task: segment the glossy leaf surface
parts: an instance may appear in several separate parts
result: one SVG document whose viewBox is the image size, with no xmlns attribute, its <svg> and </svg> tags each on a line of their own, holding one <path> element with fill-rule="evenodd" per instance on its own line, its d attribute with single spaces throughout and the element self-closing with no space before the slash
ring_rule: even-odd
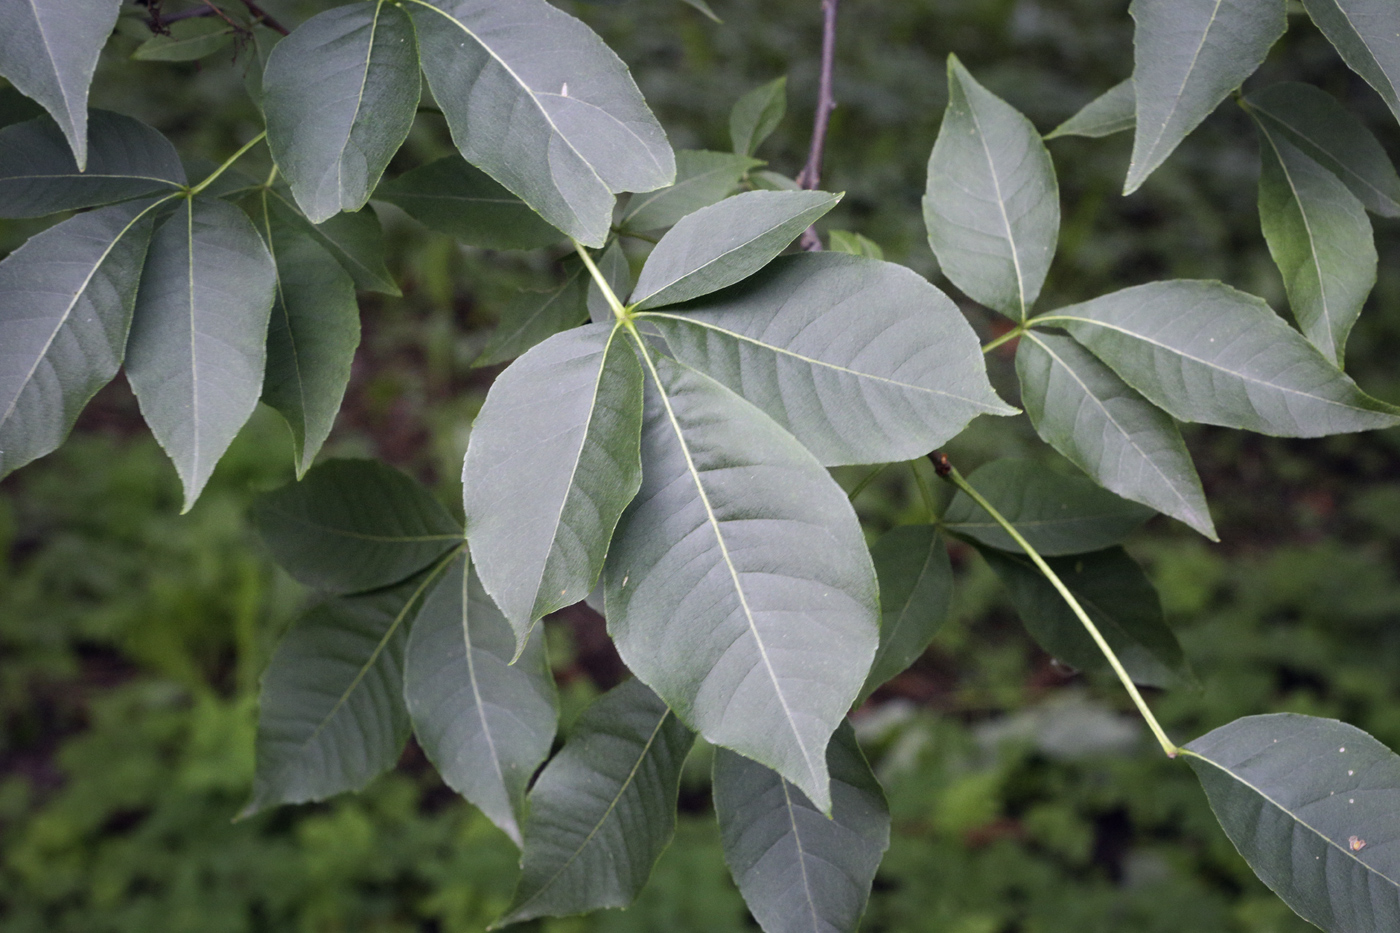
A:
<svg viewBox="0 0 1400 933">
<path fill-rule="evenodd" d="M 713 783 L 716 812 L 720 825 L 726 862 L 755 919 L 766 933 L 854 933 L 865 908 L 877 868 L 889 843 L 890 817 L 882 789 L 860 749 L 849 722 L 843 722 L 826 751 L 833 795 L 830 819 L 813 805 L 802 792 L 768 768 L 725 749 L 716 750 Z"/>
<path fill-rule="evenodd" d="M 877 585 L 856 517 L 844 494 L 811 454 L 771 419 L 718 382 L 662 356 L 648 376 L 646 414 L 642 435 L 643 485 L 623 517 L 607 557 L 605 579 L 608 628 L 628 668 L 655 689 L 686 723 L 712 741 L 769 765 L 798 786 L 823 810 L 830 806 L 824 749 L 864 682 L 878 639 Z"/>
<path fill-rule="evenodd" d="M 1304 5 L 1311 18 L 1337 49 L 1350 68 L 1365 79 L 1380 95 L 1395 116 L 1400 121 L 1400 8 L 1388 0 L 1304 0 Z"/>
<path fill-rule="evenodd" d="M 966 480 L 1043 556 L 1075 554 L 1102 549 L 1120 542 L 1152 514 L 1152 510 L 1121 498 L 1080 477 L 1060 474 L 1033 460 L 1001 459 L 986 464 L 970 473 Z M 943 516 L 946 529 L 1001 550 L 1022 553 L 1021 548 L 983 508 L 962 492 L 957 492 Z"/>
<path fill-rule="evenodd" d="M 395 588 L 362 596 L 334 599 L 313 609 L 285 635 L 263 675 L 256 749 L 257 766 L 252 799 L 242 815 L 246 816 L 276 804 L 318 801 L 344 791 L 357 790 L 396 763 L 411 730 L 402 692 L 404 646 L 419 581 L 411 581 Z"/>
<path fill-rule="evenodd" d="M 369 207 L 357 211 L 338 214 L 321 224 L 312 224 L 297 208 L 274 190 L 270 191 L 268 203 L 274 219 L 302 229 L 318 241 L 352 277 L 358 289 L 398 296 L 400 292 L 386 266 L 383 230 L 373 209 Z"/>
<path fill-rule="evenodd" d="M 510 626 L 486 594 L 464 555 L 454 560 L 425 599 L 414 620 L 405 658 L 404 695 L 419 745 L 447 784 L 480 809 L 518 845 L 523 842 L 520 827 L 528 781 L 549 753 L 556 727 L 555 689 L 541 631 L 536 632 L 515 664 L 516 640 Z"/>
<path fill-rule="evenodd" d="M 59 447 L 89 399 L 115 376 L 124 354 L 143 262 L 151 234 L 150 204 L 115 205 L 71 218 L 38 234 L 0 262 L 0 477 Z"/>
<path fill-rule="evenodd" d="M 323 591 L 344 593 L 375 589 L 402 581 L 432 563 L 462 541 L 461 529 L 436 499 L 416 481 L 391 467 L 370 460 L 330 460 L 315 466 L 301 480 L 260 496 L 253 510 L 254 525 L 276 561 L 300 582 Z"/>
<path fill-rule="evenodd" d="M 1292 311 L 1304 335 L 1333 363 L 1341 367 L 1347 339 L 1377 278 L 1377 257 L 1372 228 L 1362 203 L 1330 172 L 1272 130 L 1267 122 L 1259 122 L 1262 160 L 1259 195 L 1261 225 L 1272 255 L 1283 276 Z"/>
<path fill-rule="evenodd" d="M 1261 300 L 1216 282 L 1180 280 L 1133 287 L 1055 312 L 1043 319 L 1064 327 L 1138 392 L 1179 420 L 1203 422 L 1279 436 L 1311 437 L 1388 427 L 1400 423 L 1394 408 L 1365 394 Z"/>
<path fill-rule="evenodd" d="M 498 325 L 474 366 L 484 366 L 498 364 L 515 358 L 552 336 L 574 327 L 588 319 L 586 274 L 580 264 L 575 264 L 565 281 L 550 291 L 521 292 L 501 310 Z"/>
<path fill-rule="evenodd" d="M 1312 85 L 1285 81 L 1248 95 L 1245 100 L 1251 113 L 1272 131 L 1279 132 L 1302 151 L 1334 174 L 1373 212 L 1388 217 L 1400 216 L 1400 176 L 1376 137 L 1361 121 L 1329 94 Z"/>
<path fill-rule="evenodd" d="M 1301 916 L 1330 933 L 1368 933 L 1400 926 L 1400 757 L 1365 732 L 1342 722 L 1287 713 L 1240 718 L 1186 745 L 1183 753 L 1199 777 L 1221 826 L 1258 876 Z"/>
<path fill-rule="evenodd" d="M 644 264 L 629 302 L 643 309 L 675 304 L 720 290 L 743 279 L 764 267 L 799 235 L 840 201 L 840 196 L 818 191 L 771 192 L 756 191 L 740 194 L 688 215 L 663 236 Z"/>
<path fill-rule="evenodd" d="M 168 193 L 186 183 L 186 173 L 172 144 L 159 132 L 132 118 L 98 109 L 89 114 L 87 171 L 81 172 L 58 125 L 48 115 L 0 129 L 0 217 L 38 217 L 62 211 L 90 207 L 159 192 Z"/>
<path fill-rule="evenodd" d="M 1286 28 L 1286 0 L 1133 0 L 1129 10 L 1135 21 L 1135 48 L 1133 80 L 1136 103 L 1135 139 L 1124 194 L 1131 194 L 1175 149 L 1184 138 L 1210 114 L 1221 101 L 1255 71 Z"/>
<path fill-rule="evenodd" d="M 227 202 L 208 198 L 189 198 L 154 232 L 139 291 L 127 350 L 126 372 L 147 424 L 174 463 L 185 489 L 185 510 L 193 505 L 217 462 L 254 410 L 263 386 L 269 318 L 275 294 L 276 271 L 271 256 L 246 214 Z"/>
<path fill-rule="evenodd" d="M 373 196 L 397 206 L 431 229 L 473 246 L 495 249 L 531 249 L 553 245 L 561 240 L 561 234 L 528 205 L 479 169 L 457 156 L 450 156 L 412 170 L 380 185 Z"/>
<path fill-rule="evenodd" d="M 729 122 L 730 135 L 733 151 L 742 156 L 751 156 L 778 126 L 786 112 L 786 76 L 782 76 L 747 92 L 738 99 L 731 111 Z"/>
<path fill-rule="evenodd" d="M 1140 567 L 1122 548 L 1115 548 L 1047 561 L 1087 612 L 1136 684 L 1167 688 L 1190 680 L 1181 646 L 1164 620 L 1159 595 Z M 1028 632 L 1048 653 L 1078 670 L 1109 670 L 1108 662 L 1082 623 L 1049 581 L 1026 556 L 985 548 L 980 551 L 1005 586 Z"/>
<path fill-rule="evenodd" d="M 642 369 L 621 328 L 597 323 L 554 336 L 522 356 L 497 378 L 476 420 L 464 464 L 464 506 L 474 558 L 484 586 L 513 627 L 522 646 L 533 623 L 547 613 L 582 600 L 596 584 L 614 527 L 641 484 L 640 435 L 642 415 Z"/>
<path fill-rule="evenodd" d="M 299 205 L 313 223 L 323 222 L 343 210 L 355 211 L 364 206 L 391 158 L 406 138 L 413 121 L 420 94 L 419 64 L 413 26 L 407 14 L 398 6 L 381 0 L 337 6 L 308 19 L 275 47 L 269 56 L 262 85 L 268 144 Z"/>
<path fill-rule="evenodd" d="M 513 900 L 498 925 L 551 915 L 567 915 L 605 907 L 625 907 L 635 898 L 674 833 L 680 772 L 694 737 L 656 695 L 638 680 L 627 680 L 585 710 L 559 754 L 547 764 L 530 793 L 530 810 L 525 824 L 522 875 Z"/>
<path fill-rule="evenodd" d="M 910 525 L 897 527 L 881 536 L 870 549 L 879 585 L 881 616 L 879 646 L 861 695 L 866 697 L 881 685 L 906 669 L 919 658 L 947 619 L 953 592 L 953 573 L 945 541 L 933 525 Z"/>
<path fill-rule="evenodd" d="M 1217 538 L 1200 480 L 1173 418 L 1149 402 L 1073 339 L 1036 330 L 1022 336 L 1015 359 L 1024 408 L 1042 438 L 1106 489 L 1181 520 L 1213 540 Z"/>
<path fill-rule="evenodd" d="M 675 184 L 645 194 L 633 195 L 622 217 L 622 226 L 630 230 L 645 231 L 672 226 L 688 214 L 721 201 L 735 191 L 746 172 L 764 163 L 746 156 L 719 152 L 683 150 L 676 153 L 677 171 Z"/>
<path fill-rule="evenodd" d="M 1136 122 L 1136 99 L 1132 79 L 1126 79 L 1093 100 L 1045 136 L 1046 140 L 1064 136 L 1074 136 L 1100 138 L 1133 129 Z"/>
<path fill-rule="evenodd" d="M 637 317 L 655 326 L 677 358 L 738 392 L 793 434 L 826 465 L 899 461 L 918 457 L 957 434 L 977 414 L 1014 414 L 991 390 L 972 329 L 953 302 L 919 276 L 899 265 L 834 253 L 786 256 L 739 285 L 672 311 L 644 313 Z"/>
<path fill-rule="evenodd" d="M 1039 294 L 1055 252 L 1060 222 L 1058 185 L 1052 163 L 1039 134 L 1029 120 L 977 82 L 953 55 L 948 62 L 949 102 L 928 165 L 928 181 L 923 207 L 930 244 L 946 276 L 967 295 L 1015 320 L 1024 320 Z"/>
<path fill-rule="evenodd" d="M 276 291 L 267 340 L 267 361 L 261 399 L 282 414 L 293 434 L 298 475 L 304 474 L 311 465 L 333 426 L 349 381 L 353 359 L 360 337 L 359 311 L 353 279 L 311 235 L 288 224 L 273 221 L 265 208 L 258 222 L 276 266 Z"/>
<path fill-rule="evenodd" d="M 0 74 L 27 96 L 42 104 L 51 114 L 69 142 L 79 169 L 86 166 L 87 148 L 88 93 L 100 52 L 112 31 L 120 11 L 120 0 L 85 0 L 77 5 L 68 0 L 13 0 L 0 6 Z"/>
<path fill-rule="evenodd" d="M 589 246 L 602 247 L 607 236 L 616 191 L 650 191 L 673 182 L 676 164 L 670 146 L 622 61 L 582 22 L 541 0 L 413 0 L 408 6 L 417 30 L 425 74 L 463 156 L 529 204 L 554 226 Z"/>
</svg>

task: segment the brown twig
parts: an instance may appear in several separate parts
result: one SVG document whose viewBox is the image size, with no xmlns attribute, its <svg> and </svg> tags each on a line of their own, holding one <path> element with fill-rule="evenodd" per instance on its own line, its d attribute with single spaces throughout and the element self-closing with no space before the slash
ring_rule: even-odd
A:
<svg viewBox="0 0 1400 933">
<path fill-rule="evenodd" d="M 832 89 L 836 36 L 836 22 L 839 0 L 822 0 L 824 19 L 819 88 L 819 96 L 814 118 L 814 127 L 807 162 L 795 181 L 805 190 L 815 190 L 819 186 L 824 148 L 830 115 L 836 106 Z M 808 228 L 801 237 L 800 247 L 808 251 L 821 251 L 823 246 L 814 226 Z"/>
<path fill-rule="evenodd" d="M 285 36 L 289 35 L 289 30 L 278 21 L 267 13 L 253 0 L 242 0 L 243 4 L 255 21 L 261 23 L 268 28 Z"/>
</svg>

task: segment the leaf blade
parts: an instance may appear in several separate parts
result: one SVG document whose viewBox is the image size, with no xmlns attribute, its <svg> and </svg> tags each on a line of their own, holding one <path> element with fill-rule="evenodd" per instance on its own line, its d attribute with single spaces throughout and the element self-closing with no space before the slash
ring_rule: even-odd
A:
<svg viewBox="0 0 1400 933">
<path fill-rule="evenodd" d="M 1400 121 L 1400 10 L 1382 0 L 1304 0 L 1304 5 L 1313 21 L 1332 43 L 1352 70 L 1364 78 L 1381 96 L 1396 118 Z"/>
<path fill-rule="evenodd" d="M 487 5 L 476 0 L 414 0 L 410 12 L 418 32 L 424 72 L 462 155 L 516 194 L 559 229 L 589 246 L 601 247 L 606 239 L 616 191 L 650 191 L 672 182 L 675 170 L 674 154 L 623 63 L 585 24 L 540 0 L 515 0 Z"/>
<path fill-rule="evenodd" d="M 918 457 L 954 436 L 978 414 L 1014 414 L 993 392 L 977 349 L 976 335 L 951 300 L 903 266 L 834 253 L 785 256 L 738 286 L 671 311 L 638 314 L 658 329 L 676 358 L 741 394 L 802 441 L 824 465 L 891 462 Z"/>
<path fill-rule="evenodd" d="M 269 147 L 296 200 L 313 223 L 321 223 L 343 210 L 354 211 L 364 206 L 390 160 L 409 134 L 420 95 L 418 56 L 412 22 L 401 8 L 376 0 L 331 8 L 305 21 L 271 51 L 262 83 Z"/>
<path fill-rule="evenodd" d="M 606 613 L 610 632 L 627 666 L 661 695 L 681 719 L 712 742 L 757 759 L 790 779 L 823 809 L 831 806 L 823 750 L 859 691 L 876 648 L 878 629 L 876 580 L 855 517 L 843 492 L 800 444 L 757 409 L 710 378 L 661 356 L 650 365 L 642 446 L 643 486 L 623 517 L 605 563 Z"/>
<path fill-rule="evenodd" d="M 968 475 L 968 482 L 996 508 L 1039 553 L 1048 557 L 1100 550 L 1119 543 L 1153 513 L 1149 509 L 1109 493 L 1083 477 L 1060 475 L 1031 460 L 1001 459 L 983 465 Z M 982 507 L 960 490 L 944 512 L 944 529 L 1006 552 L 1024 553 L 1022 549 Z"/>
<path fill-rule="evenodd" d="M 187 183 L 185 171 L 173 146 L 162 134 L 134 119 L 107 111 L 93 110 L 89 115 L 87 171 L 80 171 L 59 126 L 47 116 L 5 127 L 0 133 L 0 216 L 24 218 L 95 206 L 175 189 Z"/>
<path fill-rule="evenodd" d="M 275 189 L 268 191 L 271 210 L 275 220 L 300 228 L 319 242 L 351 276 L 359 289 L 397 296 L 402 295 L 385 265 L 385 245 L 382 227 L 373 208 L 368 206 L 356 212 L 343 212 L 320 224 L 312 224 L 293 203 L 287 200 Z"/>
<path fill-rule="evenodd" d="M 514 298 L 501 312 L 497 327 L 481 354 L 472 364 L 477 367 L 499 364 L 518 357 L 550 337 L 572 328 L 588 319 L 587 290 L 582 268 L 579 264 L 561 284 L 552 290 L 541 292 L 524 292 Z"/>
<path fill-rule="evenodd" d="M 833 785 L 832 816 L 826 818 L 800 791 L 771 770 L 727 750 L 717 749 L 714 764 L 714 796 L 727 864 L 752 913 L 766 933 L 854 933 L 865 908 L 878 865 L 889 843 L 890 814 L 879 784 L 856 741 L 848 720 L 836 731 L 826 754 Z"/>
<path fill-rule="evenodd" d="M 1132 78 L 1121 82 L 1091 101 L 1045 136 L 1046 140 L 1067 136 L 1078 136 L 1090 138 L 1101 138 L 1135 128 L 1136 120 L 1136 98 Z"/>
<path fill-rule="evenodd" d="M 463 467 L 463 501 L 478 574 L 523 646 L 533 624 L 547 613 L 582 600 L 596 584 L 616 522 L 641 485 L 642 369 L 619 326 L 594 324 L 554 336 L 526 353 L 497 378 L 476 421 Z"/>
<path fill-rule="evenodd" d="M 879 584 L 881 615 L 879 647 L 857 703 L 862 701 L 883 684 L 906 669 L 919 658 L 947 619 L 953 591 L 953 572 L 946 545 L 937 528 L 931 525 L 898 526 L 880 537 L 870 549 Z"/>
<path fill-rule="evenodd" d="M 252 511 L 253 524 L 276 561 L 302 584 L 330 593 L 353 593 L 394 585 L 423 569 L 462 541 L 461 529 L 436 499 L 415 480 L 388 466 L 369 460 L 328 460 L 310 469 L 303 479 L 259 496 Z"/>
<path fill-rule="evenodd" d="M 818 191 L 769 192 L 755 191 L 742 193 L 688 215 L 669 230 L 648 257 L 629 300 L 639 311 L 674 304 L 711 293 L 741 280 L 762 268 L 809 226 L 835 206 L 841 196 Z"/>
<path fill-rule="evenodd" d="M 1135 21 L 1135 65 L 1132 79 L 1136 103 L 1134 146 L 1123 194 L 1134 192 L 1192 130 L 1204 120 L 1226 96 L 1255 71 L 1287 27 L 1285 0 L 1133 0 L 1129 11 Z"/>
<path fill-rule="evenodd" d="M 954 55 L 948 61 L 949 103 L 928 164 L 928 184 L 922 204 L 929 242 L 946 276 L 971 298 L 1017 321 L 1024 320 L 1039 294 L 1054 255 L 1060 224 L 1058 184 L 1051 159 L 1031 121 L 976 82 Z"/>
<path fill-rule="evenodd" d="M 120 10 L 120 0 L 95 0 L 75 7 L 64 0 L 31 0 L 27 3 L 6 4 L 0 11 L 0 73 L 24 94 L 39 102 L 53 117 L 67 138 L 80 171 L 87 163 L 87 96 L 101 49 L 115 26 Z"/>
<path fill-rule="evenodd" d="M 1266 242 L 1284 280 L 1292 311 L 1304 335 L 1334 364 L 1341 368 L 1347 339 L 1376 280 L 1377 257 L 1372 228 L 1363 205 L 1336 176 L 1272 131 L 1266 122 L 1256 121 L 1261 137 L 1261 173 L 1259 187 L 1259 211 Z"/>
<path fill-rule="evenodd" d="M 544 769 L 530 795 L 530 811 L 525 823 L 521 878 L 511 905 L 492 928 L 545 915 L 566 915 L 604 907 L 626 907 L 645 884 L 654 863 L 673 836 L 681 766 L 695 738 L 653 693 L 638 680 L 628 680 L 600 698 L 583 714 L 562 750 Z"/>
<path fill-rule="evenodd" d="M 557 719 L 554 681 L 549 670 L 542 632 L 536 632 L 517 662 L 514 632 L 486 595 L 466 556 L 457 557 L 427 597 L 414 620 L 405 652 L 404 695 L 417 740 L 446 783 L 479 808 L 519 846 L 527 782 L 549 754 Z"/>
<path fill-rule="evenodd" d="M 374 194 L 374 198 L 392 203 L 429 228 L 470 245 L 494 249 L 532 249 L 554 245 L 560 241 L 562 235 L 528 205 L 486 174 L 458 156 L 450 156 L 411 170 L 380 185 Z"/>
<path fill-rule="evenodd" d="M 88 399 L 115 376 L 123 358 L 142 268 L 151 233 L 151 203 L 113 206 L 73 217 L 35 236 L 0 263 L 0 477 L 59 447 Z"/>
<path fill-rule="evenodd" d="M 267 329 L 273 302 L 276 274 L 272 259 L 246 214 L 224 201 L 197 197 L 189 199 L 154 232 L 137 299 L 127 349 L 126 371 L 145 420 L 176 467 L 185 489 L 185 511 L 192 506 L 220 457 L 256 407 L 264 379 Z"/>
<path fill-rule="evenodd" d="M 1041 438 L 1108 490 L 1181 520 L 1214 541 L 1218 541 L 1202 486 L 1180 432 L 1171 417 L 1147 401 L 1104 364 L 1069 338 L 1028 330 L 1017 349 L 1016 367 L 1022 390 L 1022 403 Z"/>
<path fill-rule="evenodd" d="M 622 218 L 622 226 L 630 230 L 645 231 L 672 226 L 690 213 L 719 202 L 734 193 L 744 175 L 751 169 L 765 163 L 747 156 L 700 150 L 682 150 L 676 153 L 677 165 L 676 181 L 673 185 L 630 198 Z"/>
<path fill-rule="evenodd" d="M 1238 719 L 1184 746 L 1183 752 L 1204 787 L 1221 826 L 1258 876 L 1303 918 L 1332 933 L 1349 933 L 1390 928 L 1400 922 L 1400 864 L 1396 858 L 1396 802 L 1400 795 L 1400 761 L 1393 752 L 1361 730 L 1340 722 L 1286 712 Z"/>
<path fill-rule="evenodd" d="M 729 118 L 729 132 L 734 153 L 743 156 L 751 156 L 776 128 L 786 114 L 786 76 L 782 76 L 747 92 L 736 101 Z"/>
<path fill-rule="evenodd" d="M 1043 322 L 1059 324 L 1147 399 L 1181 421 L 1198 421 L 1279 436 L 1311 437 L 1388 427 L 1400 423 L 1392 406 L 1369 397 L 1259 299 L 1216 282 L 1181 280 L 1133 287 L 1043 316 Z"/>
</svg>

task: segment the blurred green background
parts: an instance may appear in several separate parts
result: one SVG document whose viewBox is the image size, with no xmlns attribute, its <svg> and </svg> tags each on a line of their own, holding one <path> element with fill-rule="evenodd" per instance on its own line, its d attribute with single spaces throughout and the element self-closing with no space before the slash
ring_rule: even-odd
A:
<svg viewBox="0 0 1400 933">
<path fill-rule="evenodd" d="M 250 790 L 257 679 L 276 641 L 310 597 L 270 564 L 245 522 L 251 497 L 292 477 L 289 434 L 273 414 L 258 412 L 194 509 L 181 518 L 178 484 L 120 380 L 97 398 L 63 450 L 0 483 L 0 928 L 9 933 L 480 931 L 510 899 L 517 856 L 505 837 L 443 786 L 416 748 L 364 793 L 231 822 Z M 1160 757 L 1114 684 L 1065 672 L 1028 641 L 989 571 L 969 549 L 957 549 L 955 614 L 924 659 L 860 711 L 857 728 L 890 796 L 895 832 L 863 929 L 893 933 L 1094 933 L 1098 931 L 1271 933 L 1309 929 L 1257 882 L 1217 827 L 1189 769 Z M 1400 432 L 1289 442 L 1210 428 L 1188 431 L 1224 542 L 1216 546 L 1159 517 L 1129 544 L 1153 577 L 1203 687 L 1150 698 L 1178 742 L 1239 716 L 1282 709 L 1342 718 L 1400 748 Z M 949 51 L 1046 131 L 1131 71 L 1131 23 L 1122 0 L 844 0 L 825 187 L 849 193 L 827 225 L 867 234 L 895 258 L 940 281 L 920 223 L 924 168 L 945 101 L 944 60 Z M 381 206 L 403 299 L 362 295 L 365 341 L 328 455 L 380 457 L 429 481 L 451 505 L 471 419 L 497 369 L 471 369 L 503 303 L 516 289 L 550 284 L 556 257 L 464 249 Z M 1130 138 L 1051 142 L 1061 182 L 1065 228 L 1042 308 L 1165 277 L 1215 277 L 1286 307 L 1255 213 L 1256 145 L 1244 115 L 1227 102 L 1132 199 L 1119 197 Z M 728 107 L 755 84 L 789 74 L 789 117 L 760 153 L 774 170 L 794 175 L 806 156 L 820 34 L 820 0 L 713 1 L 721 26 L 676 0 L 561 4 L 594 25 L 630 65 L 677 147 L 726 149 Z M 258 50 L 240 43 L 189 65 L 129 61 L 145 27 L 132 4 L 94 82 L 93 104 L 134 114 L 173 136 L 185 155 L 219 161 L 261 128 L 243 87 Z M 686 769 L 679 834 L 632 910 L 522 926 L 552 933 L 752 930 L 720 856 L 701 748 Z M 1376 219 L 1381 279 L 1348 349 L 1352 374 L 1374 395 L 1400 401 L 1400 224 Z M 1400 128 L 1305 19 L 1298 18 L 1251 85 L 1306 79 L 1342 98 L 1398 153 Z M 567 719 L 618 674 L 589 617 L 566 613 L 548 629 Z M 948 449 L 963 470 L 1000 455 L 1052 457 L 1021 418 L 977 422 Z M 871 533 L 927 517 L 908 470 L 889 469 L 856 500 Z M 424 113 L 392 171 L 408 169 L 450 151 L 440 118 Z M 267 0 L 264 7 L 290 25 L 333 3 Z M 1015 402 L 1009 351 L 990 358 L 996 385 Z M 0 248 L 11 249 L 44 224 L 2 222 Z M 997 332 L 993 316 L 962 302 L 984 337 Z M 267 156 L 256 151 L 241 168 L 260 178 Z"/>
</svg>

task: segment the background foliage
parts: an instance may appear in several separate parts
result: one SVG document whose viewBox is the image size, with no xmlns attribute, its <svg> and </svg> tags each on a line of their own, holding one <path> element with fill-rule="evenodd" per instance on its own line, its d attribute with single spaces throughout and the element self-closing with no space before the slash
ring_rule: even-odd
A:
<svg viewBox="0 0 1400 933">
<path fill-rule="evenodd" d="M 502 834 L 443 787 L 416 749 L 365 794 L 231 823 L 250 786 L 256 676 L 304 597 L 263 555 L 244 522 L 251 495 L 291 477 L 282 427 L 263 415 L 249 425 L 194 511 L 180 519 L 176 477 L 150 440 L 131 436 L 139 420 L 124 386 L 112 387 L 84 417 L 80 438 L 0 485 L 0 543 L 10 555 L 0 580 L 0 923 L 13 930 L 479 930 L 510 902 L 516 855 Z M 864 927 L 871 930 L 1290 930 L 1307 928 L 1257 882 L 1217 827 L 1187 769 L 1145 753 L 1147 738 L 1115 710 L 1116 690 L 1089 691 L 1027 643 L 989 570 L 968 550 L 958 551 L 956 614 L 923 662 L 877 695 L 857 723 L 890 796 L 896 827 Z M 1184 737 L 1266 708 L 1342 718 L 1400 747 L 1399 638 L 1397 431 L 1300 443 L 1198 428 L 1189 431 L 1225 546 L 1210 546 L 1159 519 L 1129 548 L 1148 565 L 1203 688 L 1154 700 L 1167 729 Z M 1116 2 L 846 2 L 825 186 L 849 192 L 828 223 L 867 235 L 892 258 L 933 273 L 919 215 L 926 156 L 946 100 L 943 58 L 952 50 L 984 84 L 1048 130 L 1130 71 L 1131 24 Z M 468 425 L 491 373 L 469 369 L 513 289 L 550 286 L 552 272 L 531 258 L 459 248 L 383 208 L 402 300 L 361 294 L 366 335 L 330 454 L 372 453 L 428 479 L 451 504 Z M 1214 277 L 1283 305 L 1283 287 L 1256 228 L 1254 135 L 1243 112 L 1224 106 L 1129 201 L 1117 197 L 1130 139 L 1053 141 L 1065 213 L 1062 247 L 1041 299 L 1047 308 L 1164 276 Z M 676 3 L 571 4 L 628 62 L 677 147 L 726 148 L 731 102 L 754 85 L 788 73 L 791 116 L 758 155 L 789 174 L 803 161 L 819 37 L 816 3 L 780 0 L 717 6 L 723 27 Z M 94 103 L 141 117 L 191 150 L 219 159 L 259 128 L 241 93 L 251 49 L 230 45 L 198 64 L 113 61 L 150 35 L 125 22 L 94 85 Z M 706 749 L 686 766 L 679 835 L 633 910 L 538 924 L 545 930 L 742 929 L 745 911 L 722 863 L 708 800 Z M 1400 241 L 1393 221 L 1376 220 L 1381 279 L 1351 344 L 1347 368 L 1377 397 L 1400 397 L 1400 377 L 1387 360 L 1400 328 Z M 1397 133 L 1381 102 L 1342 67 L 1316 30 L 1297 22 L 1255 81 L 1309 80 L 1345 101 L 1396 151 Z M 618 674 L 587 621 L 574 613 L 550 626 L 567 719 Z M 965 464 L 1039 449 L 1024 419 L 990 419 L 949 452 Z M 856 502 L 875 531 L 924 513 L 911 480 L 891 470 Z M 441 124 L 420 115 L 393 169 L 405 170 L 451 151 Z M 268 2 L 269 11 L 297 22 L 322 4 Z M 6 220 L 0 230 L 9 249 L 40 227 Z M 1011 355 L 992 355 L 997 388 L 1011 387 Z M 968 305 L 985 337 L 1002 325 Z"/>
</svg>

